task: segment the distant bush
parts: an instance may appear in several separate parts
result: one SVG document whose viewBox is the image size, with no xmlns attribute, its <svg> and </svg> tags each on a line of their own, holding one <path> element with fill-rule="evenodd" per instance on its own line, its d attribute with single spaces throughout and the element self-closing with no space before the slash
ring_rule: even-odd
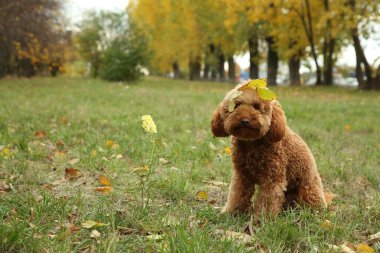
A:
<svg viewBox="0 0 380 253">
<path fill-rule="evenodd" d="M 100 77 L 103 79 L 113 81 L 136 81 L 142 76 L 141 69 L 144 62 L 144 54 L 146 49 L 143 37 L 132 31 L 128 18 L 126 13 L 108 12 L 89 12 L 80 27 L 81 31 L 78 35 L 80 50 L 82 57 L 91 64 L 91 70 L 90 72 L 92 77 Z"/>
<path fill-rule="evenodd" d="M 111 46 L 106 49 L 103 55 L 103 59 L 100 68 L 100 77 L 107 80 L 114 81 L 135 81 L 139 79 L 142 75 L 141 68 L 144 59 L 143 52 L 144 54 L 142 46 L 135 45 L 129 40 L 125 40 L 120 42 L 118 41 L 113 42 Z"/>
</svg>

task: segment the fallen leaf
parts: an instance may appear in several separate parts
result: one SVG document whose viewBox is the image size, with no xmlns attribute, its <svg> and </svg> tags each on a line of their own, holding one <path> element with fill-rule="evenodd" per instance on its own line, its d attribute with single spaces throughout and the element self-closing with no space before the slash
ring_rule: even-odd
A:
<svg viewBox="0 0 380 253">
<path fill-rule="evenodd" d="M 98 182 L 104 186 L 110 186 L 111 184 L 110 180 L 104 176 L 102 175 L 98 178 Z"/>
<path fill-rule="evenodd" d="M 230 147 L 226 147 L 225 149 L 224 147 L 224 153 L 228 155 L 231 155 L 232 152 Z"/>
<path fill-rule="evenodd" d="M 118 226 L 117 228 L 118 232 L 122 235 L 126 235 L 135 234 L 139 233 L 139 230 L 137 229 L 125 227 Z"/>
<path fill-rule="evenodd" d="M 237 241 L 243 244 L 247 244 L 252 242 L 253 238 L 253 237 L 247 234 L 228 230 L 225 231 L 220 229 L 217 229 L 213 232 L 216 234 L 220 234 L 222 235 L 221 240 L 230 240 Z"/>
<path fill-rule="evenodd" d="M 11 186 L 10 188 L 9 184 L 7 184 L 6 180 L 0 180 L 0 191 L 2 191 L 6 192 L 11 190 Z"/>
<path fill-rule="evenodd" d="M 5 157 L 9 157 L 11 155 L 11 151 L 10 148 L 6 147 L 4 147 L 1 151 L 0 155 L 1 154 L 5 156 Z"/>
<path fill-rule="evenodd" d="M 364 243 L 361 243 L 357 245 L 356 250 L 357 253 L 375 253 L 375 250 L 371 247 L 368 245 Z"/>
<path fill-rule="evenodd" d="M 212 205 L 214 205 L 218 202 L 214 199 L 213 199 L 208 202 L 208 203 Z"/>
<path fill-rule="evenodd" d="M 66 168 L 65 171 L 65 178 L 69 179 L 73 179 L 78 177 L 78 169 L 74 168 Z"/>
<path fill-rule="evenodd" d="M 80 229 L 81 228 L 76 225 L 71 223 L 67 223 L 66 226 L 66 236 L 70 236 L 71 234 L 76 232 L 80 230 Z"/>
<path fill-rule="evenodd" d="M 42 138 L 47 137 L 47 133 L 46 131 L 38 130 L 34 132 L 34 136 L 37 138 Z"/>
<path fill-rule="evenodd" d="M 208 180 L 204 182 L 213 186 L 219 186 L 217 187 L 223 186 L 227 186 L 228 184 L 224 182 L 220 181 L 212 180 Z"/>
<path fill-rule="evenodd" d="M 146 236 L 147 239 L 155 241 L 159 241 L 163 239 L 163 236 L 161 235 L 155 234 L 150 235 Z"/>
<path fill-rule="evenodd" d="M 112 148 L 112 147 L 114 144 L 115 143 L 111 140 L 107 140 L 105 144 L 106 147 L 111 148 Z"/>
<path fill-rule="evenodd" d="M 331 222 L 332 221 L 326 220 L 324 220 L 322 224 L 320 226 L 325 229 L 330 230 L 334 227 L 333 226 Z"/>
<path fill-rule="evenodd" d="M 108 225 L 103 223 L 90 220 L 86 220 L 85 222 L 81 223 L 81 226 L 84 228 L 101 227 Z"/>
<path fill-rule="evenodd" d="M 164 158 L 159 158 L 159 162 L 161 165 L 165 165 L 171 163 L 169 161 Z"/>
<path fill-rule="evenodd" d="M 55 233 L 49 232 L 48 236 L 50 239 L 54 239 L 57 235 L 53 234 Z"/>
<path fill-rule="evenodd" d="M 176 216 L 172 215 L 167 215 L 167 216 L 162 219 L 162 220 L 164 224 L 164 225 L 169 226 L 176 226 L 180 224 L 180 221 Z"/>
<path fill-rule="evenodd" d="M 200 190 L 202 191 L 198 191 L 196 194 L 197 200 L 200 201 L 207 201 L 208 197 L 208 196 L 207 192 Z"/>
<path fill-rule="evenodd" d="M 111 140 L 107 140 L 105 144 L 105 145 L 107 148 L 111 148 L 116 149 L 120 147 L 119 144 L 116 143 Z"/>
<path fill-rule="evenodd" d="M 345 126 L 344 124 L 344 129 L 347 133 L 348 132 L 351 130 L 351 125 L 347 124 Z"/>
<path fill-rule="evenodd" d="M 139 174 L 144 174 L 148 172 L 149 171 L 149 167 L 146 165 L 142 166 L 144 167 L 138 167 L 133 169 L 132 172 Z"/>
<path fill-rule="evenodd" d="M 96 191 L 106 194 L 110 193 L 112 189 L 112 186 L 105 186 L 101 187 L 96 187 L 95 190 Z"/>
<path fill-rule="evenodd" d="M 68 117 L 66 116 L 62 116 L 60 119 L 60 121 L 61 123 L 66 125 L 67 123 L 68 125 Z"/>
<path fill-rule="evenodd" d="M 78 158 L 73 158 L 75 159 L 72 159 L 68 162 L 72 165 L 77 163 L 81 160 Z"/>
<path fill-rule="evenodd" d="M 65 144 L 62 140 L 58 140 L 56 143 L 56 145 L 59 150 L 63 150 L 65 145 Z"/>
<path fill-rule="evenodd" d="M 379 241 L 380 241 L 380 232 L 376 232 L 378 233 L 373 234 L 368 237 L 367 243 L 369 243 L 373 244 Z"/>
<path fill-rule="evenodd" d="M 343 244 L 338 248 L 340 248 L 340 252 L 343 253 L 356 253 L 355 250 L 351 249 L 351 248 L 344 244 Z"/>
<path fill-rule="evenodd" d="M 60 159 L 65 157 L 67 155 L 65 153 L 60 151 L 56 151 L 54 154 L 55 158 L 56 158 Z"/>
<path fill-rule="evenodd" d="M 210 149 L 215 151 L 218 150 L 216 146 L 211 142 L 210 141 L 209 146 Z"/>
<path fill-rule="evenodd" d="M 100 232 L 96 230 L 92 230 L 90 235 L 91 237 L 92 238 L 96 238 L 94 239 L 100 238 L 101 234 Z"/>
<path fill-rule="evenodd" d="M 42 188 L 47 190 L 51 190 L 55 187 L 51 184 L 49 183 L 44 183 L 42 186 Z"/>
</svg>

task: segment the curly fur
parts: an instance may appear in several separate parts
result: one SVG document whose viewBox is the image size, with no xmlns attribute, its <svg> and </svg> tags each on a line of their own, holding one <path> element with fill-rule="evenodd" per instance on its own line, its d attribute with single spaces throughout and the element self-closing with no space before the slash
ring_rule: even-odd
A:
<svg viewBox="0 0 380 253">
<path fill-rule="evenodd" d="M 233 112 L 229 112 L 229 102 L 231 95 L 242 85 L 239 85 L 229 92 L 213 114 L 211 125 L 212 133 L 217 137 L 232 136 L 232 156 L 233 168 L 227 201 L 222 212 L 232 213 L 240 211 L 247 211 L 252 207 L 251 198 L 257 190 L 253 204 L 253 211 L 256 218 L 261 214 L 272 216 L 276 216 L 283 208 L 288 207 L 296 203 L 300 205 L 316 208 L 326 207 L 321 179 L 318 173 L 315 161 L 307 145 L 300 136 L 295 133 L 287 126 L 285 115 L 277 100 L 269 101 L 260 99 L 254 90 L 247 90 L 234 100 L 236 105 Z"/>
</svg>

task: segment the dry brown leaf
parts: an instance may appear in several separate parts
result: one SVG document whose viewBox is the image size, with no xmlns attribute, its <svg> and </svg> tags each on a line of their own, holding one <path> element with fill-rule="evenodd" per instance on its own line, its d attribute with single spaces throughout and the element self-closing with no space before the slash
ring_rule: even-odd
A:
<svg viewBox="0 0 380 253">
<path fill-rule="evenodd" d="M 68 124 L 68 117 L 67 116 L 63 116 L 60 118 L 60 122 L 65 125 Z"/>
<path fill-rule="evenodd" d="M 56 145 L 59 150 L 63 150 L 65 145 L 65 144 L 62 140 L 58 140 L 56 143 Z"/>
<path fill-rule="evenodd" d="M 126 235 L 135 234 L 139 233 L 139 230 L 137 229 L 125 227 L 118 226 L 117 228 L 118 232 L 122 235 Z"/>
<path fill-rule="evenodd" d="M 43 189 L 47 190 L 51 190 L 55 187 L 51 184 L 49 183 L 44 183 L 42 186 Z"/>
<path fill-rule="evenodd" d="M 227 186 L 227 183 L 220 181 L 212 180 L 208 180 L 204 182 L 208 184 L 209 184 L 209 185 L 221 187 L 222 186 Z"/>
<path fill-rule="evenodd" d="M 60 159 L 64 158 L 66 155 L 65 153 L 60 151 L 56 151 L 55 153 L 54 151 L 54 157 Z"/>
<path fill-rule="evenodd" d="M 170 163 L 169 161 L 164 158 L 159 158 L 159 164 L 164 165 L 166 165 Z"/>
<path fill-rule="evenodd" d="M 80 249 L 79 252 L 80 253 L 90 253 L 95 252 L 95 250 L 92 245 L 85 247 Z"/>
<path fill-rule="evenodd" d="M 38 130 L 34 132 L 34 136 L 37 138 L 42 138 L 47 137 L 47 133 L 46 131 Z"/>
<path fill-rule="evenodd" d="M 6 192 L 11 190 L 11 186 L 10 188 L 9 183 L 8 185 L 5 179 L 4 180 L 0 180 L 0 191 Z"/>
<path fill-rule="evenodd" d="M 243 244 L 247 244 L 252 242 L 253 238 L 253 237 L 247 234 L 228 230 L 225 231 L 220 229 L 217 229 L 213 232 L 216 234 L 220 234 L 222 235 L 221 240 L 231 240 L 239 242 Z"/>
<path fill-rule="evenodd" d="M 110 180 L 106 177 L 103 175 L 102 175 L 98 178 L 98 182 L 104 186 L 110 186 L 111 184 Z"/>
<path fill-rule="evenodd" d="M 67 223 L 66 226 L 66 236 L 70 236 L 71 234 L 76 232 L 80 230 L 80 227 L 72 223 Z"/>
<path fill-rule="evenodd" d="M 208 203 L 212 205 L 214 205 L 218 202 L 214 199 L 213 199 L 208 202 Z"/>
<path fill-rule="evenodd" d="M 96 191 L 106 194 L 110 193 L 111 189 L 112 191 L 112 186 L 104 186 L 102 187 L 96 187 L 95 190 Z"/>
<path fill-rule="evenodd" d="M 66 168 L 65 171 L 65 178 L 69 179 L 73 179 L 78 177 L 78 169 L 74 168 Z"/>
<path fill-rule="evenodd" d="M 79 158 L 76 158 L 69 160 L 69 162 L 72 166 L 73 165 L 79 162 L 81 160 Z"/>
<path fill-rule="evenodd" d="M 368 243 L 369 245 L 373 245 L 373 244 L 380 241 L 380 232 L 378 232 L 369 236 L 367 241 L 365 242 Z"/>
</svg>

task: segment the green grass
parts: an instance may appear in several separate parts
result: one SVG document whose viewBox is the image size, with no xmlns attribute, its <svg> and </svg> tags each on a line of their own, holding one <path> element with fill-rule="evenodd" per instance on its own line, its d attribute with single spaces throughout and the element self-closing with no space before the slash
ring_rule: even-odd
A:
<svg viewBox="0 0 380 253">
<path fill-rule="evenodd" d="M 221 240 L 221 236 L 214 233 L 216 229 L 243 232 L 250 219 L 249 215 L 232 216 L 219 214 L 226 199 L 227 186 L 212 186 L 204 181 L 213 180 L 229 183 L 231 159 L 223 150 L 229 146 L 229 138 L 214 139 L 209 128 L 212 112 L 232 85 L 216 83 L 179 81 L 151 78 L 127 87 L 98 80 L 34 78 L 0 80 L 0 155 L 0 252 L 80 252 L 86 249 L 98 252 L 255 252 L 261 250 L 275 252 L 326 252 L 330 244 L 339 245 L 346 241 L 357 244 L 365 240 L 366 236 L 380 231 L 380 93 L 366 93 L 355 90 L 336 88 L 272 88 L 278 95 L 286 113 L 289 125 L 305 139 L 314 154 L 326 189 L 338 194 L 329 210 L 318 213 L 301 210 L 285 212 L 275 220 L 265 222 L 255 230 L 252 243 L 245 245 L 236 242 Z M 151 201 L 146 208 L 142 208 L 139 187 L 139 176 L 132 170 L 149 162 L 152 142 L 142 129 L 140 117 L 149 113 L 156 122 L 158 132 L 155 138 L 156 150 L 151 168 L 155 168 L 149 192 Z M 99 175 L 104 175 L 111 180 L 113 190 L 107 195 L 94 191 Z M 71 223 L 79 227 L 86 220 L 94 220 L 107 225 L 91 229 L 81 228 L 77 232 L 66 228 Z M 80 177 L 64 181 L 65 168 L 76 167 Z M 213 204 L 197 201 L 196 194 L 200 190 L 205 190 Z M 47 131 L 47 137 L 35 138 L 36 130 Z M 96 240 L 89 235 L 93 229 L 102 233 Z M 149 240 L 148 234 L 162 235 L 162 240 Z M 328 230 L 320 225 L 327 219 L 333 226 Z M 107 139 L 120 145 L 113 148 L 106 147 Z M 170 164 L 159 164 L 159 157 L 168 160 Z M 373 248 L 380 251 L 380 246 L 376 243 Z M 10 150 L 10 154 L 6 154 L 4 147 Z M 126 227 L 134 233 L 126 233 Z M 121 153 L 122 159 L 115 158 Z"/>
</svg>

